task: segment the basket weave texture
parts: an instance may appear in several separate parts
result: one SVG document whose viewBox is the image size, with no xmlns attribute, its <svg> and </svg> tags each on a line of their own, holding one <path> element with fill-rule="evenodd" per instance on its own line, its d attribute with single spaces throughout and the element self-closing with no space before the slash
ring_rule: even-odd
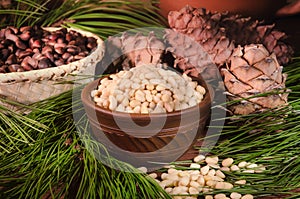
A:
<svg viewBox="0 0 300 199">
<path fill-rule="evenodd" d="M 36 102 L 43 100 L 69 90 L 73 88 L 74 85 L 66 82 L 72 81 L 75 75 L 87 68 L 95 65 L 103 58 L 105 49 L 103 40 L 96 35 L 89 32 L 84 31 L 71 28 L 68 28 L 68 31 L 73 30 L 80 33 L 84 36 L 97 38 L 97 48 L 87 56 L 79 60 L 66 65 L 62 65 L 57 67 L 53 67 L 44 69 L 21 72 L 16 72 L 0 74 L 0 97 L 27 105 Z M 18 108 L 16 106 L 10 105 L 0 101 L 0 105 L 4 105 L 9 108 L 14 109 Z M 61 28 L 48 27 L 50 28 L 43 28 L 48 31 L 55 31 Z"/>
</svg>

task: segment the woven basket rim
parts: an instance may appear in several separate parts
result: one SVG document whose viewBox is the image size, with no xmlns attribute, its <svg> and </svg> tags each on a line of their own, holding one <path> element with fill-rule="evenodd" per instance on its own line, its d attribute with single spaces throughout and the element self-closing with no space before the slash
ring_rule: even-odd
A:
<svg viewBox="0 0 300 199">
<path fill-rule="evenodd" d="M 67 28 L 68 32 L 72 30 L 77 32 L 87 37 L 93 37 L 98 40 L 97 41 L 97 45 L 98 43 L 96 50 L 92 51 L 89 55 L 79 60 L 64 65 L 53 67 L 42 69 L 28 71 L 20 72 L 0 73 L 0 85 L 4 85 L 11 84 L 19 82 L 34 82 L 43 80 L 47 79 L 49 80 L 54 79 L 58 79 L 66 76 L 70 74 L 75 74 L 84 68 L 78 63 L 83 62 L 84 62 L 94 56 L 98 53 L 99 49 L 101 49 L 105 50 L 104 47 L 105 49 L 104 41 L 98 36 L 90 32 L 74 28 Z M 63 27 L 43 27 L 43 29 L 51 32 L 52 31 L 63 29 Z M 67 71 L 69 71 L 63 74 L 61 72 L 62 70 Z"/>
</svg>

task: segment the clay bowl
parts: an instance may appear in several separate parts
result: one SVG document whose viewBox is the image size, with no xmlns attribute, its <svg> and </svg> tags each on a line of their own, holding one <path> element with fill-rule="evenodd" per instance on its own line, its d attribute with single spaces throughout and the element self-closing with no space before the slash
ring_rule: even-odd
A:
<svg viewBox="0 0 300 199">
<path fill-rule="evenodd" d="M 271 19 L 274 17 L 277 10 L 286 4 L 286 0 L 275 0 L 277 1 L 271 0 L 208 0 L 210 1 L 204 0 L 183 0 L 179 1 L 169 0 L 161 0 L 159 5 L 161 14 L 166 17 L 167 17 L 169 11 L 174 10 L 179 10 L 188 4 L 194 7 L 199 8 L 203 7 L 212 11 L 220 11 L 218 12 L 228 11 L 245 15 L 246 16 L 251 16 L 256 18 L 265 19 Z"/>
<path fill-rule="evenodd" d="M 134 114 L 112 111 L 98 106 L 94 103 L 90 94 L 92 90 L 96 89 L 101 79 L 98 79 L 86 85 L 82 91 L 81 96 L 82 101 L 89 120 L 92 131 L 91 133 L 95 140 L 103 144 L 112 155 L 116 155 L 120 158 L 126 160 L 129 158 L 139 159 L 140 157 L 144 161 L 154 161 L 158 158 L 162 158 L 166 161 L 174 161 L 184 154 L 199 138 L 204 137 L 206 133 L 205 129 L 210 116 L 211 103 L 214 93 L 210 86 L 204 83 L 199 79 L 193 79 L 206 88 L 207 92 L 204 97 L 203 101 L 196 106 L 179 111 L 175 111 L 170 113 L 140 114 Z M 119 155 L 124 152 L 125 155 Z"/>
</svg>

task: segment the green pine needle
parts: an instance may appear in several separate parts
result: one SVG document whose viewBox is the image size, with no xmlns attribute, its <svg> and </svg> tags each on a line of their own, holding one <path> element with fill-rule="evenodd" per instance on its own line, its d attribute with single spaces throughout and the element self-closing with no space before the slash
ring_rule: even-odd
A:
<svg viewBox="0 0 300 199">
<path fill-rule="evenodd" d="M 38 134 L 33 128 L 30 132 L 34 140 L 29 144 L 25 142 L 18 142 L 15 146 L 11 145 L 9 153 L 3 149 L 0 164 L 0 182 L 1 192 L 0 196 L 3 198 L 39 198 L 47 196 L 54 198 L 129 198 L 170 198 L 154 180 L 146 178 L 144 174 L 138 173 L 136 169 L 129 165 L 108 157 L 114 168 L 121 168 L 132 172 L 122 172 L 116 171 L 106 166 L 96 159 L 91 150 L 85 148 L 94 146 L 87 139 L 80 139 L 72 118 L 72 90 L 56 97 L 38 103 L 32 106 L 32 112 L 24 117 L 14 113 L 28 122 L 26 123 L 15 123 L 18 129 L 27 128 L 31 121 L 35 121 L 34 123 L 48 126 Z M 9 122 L 13 121 L 14 117 L 10 118 L 5 117 L 3 121 L 0 116 L 0 121 Z M 73 103 L 80 105 L 80 100 Z M 0 134 L 1 141 L 4 134 Z M 36 105 L 40 109 L 35 109 Z"/>
</svg>

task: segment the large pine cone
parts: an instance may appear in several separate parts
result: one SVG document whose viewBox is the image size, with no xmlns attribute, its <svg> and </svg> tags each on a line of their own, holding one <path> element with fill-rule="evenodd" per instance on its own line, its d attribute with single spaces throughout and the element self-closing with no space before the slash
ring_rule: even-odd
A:
<svg viewBox="0 0 300 199">
<path fill-rule="evenodd" d="M 285 43 L 286 35 L 284 33 L 274 29 L 274 25 L 265 25 L 261 22 L 251 19 L 250 17 L 246 18 L 241 16 L 228 13 L 211 12 L 201 8 L 198 9 L 187 6 L 178 11 L 171 11 L 168 16 L 169 27 L 179 32 L 187 35 L 199 42 L 212 58 L 216 65 L 223 65 L 232 53 L 233 48 L 239 46 L 237 45 L 262 44 L 267 48 L 270 53 L 274 52 L 277 57 L 280 64 L 285 64 L 290 61 L 293 53 L 291 46 Z M 234 46 L 233 41 L 236 46 Z"/>
<path fill-rule="evenodd" d="M 220 27 L 218 19 L 220 18 L 220 13 L 212 13 L 204 9 L 197 9 L 187 6 L 178 11 L 171 11 L 168 16 L 169 26 L 174 30 L 180 33 L 186 34 L 198 42 L 209 55 L 214 63 L 220 66 L 224 64 L 230 56 L 232 52 L 235 47 L 233 43 L 226 37 L 226 33 L 224 28 Z M 185 57 L 184 53 L 182 57 Z"/>
<path fill-rule="evenodd" d="M 288 93 L 282 91 L 286 91 L 285 86 L 286 75 L 282 73 L 282 68 L 279 64 L 274 53 L 270 54 L 266 48 L 262 45 L 256 45 L 252 44 L 244 47 L 237 47 L 229 60 L 227 68 L 221 68 L 221 73 L 224 77 L 224 83 L 227 90 L 228 98 L 230 101 L 237 100 L 241 100 L 240 102 L 232 105 L 228 108 L 235 114 L 249 114 L 254 112 L 277 107 L 281 105 L 285 105 L 287 102 Z M 253 97 L 259 94 L 266 94 L 266 96 Z"/>
<path fill-rule="evenodd" d="M 231 14 L 227 12 L 221 14 L 220 20 L 220 26 L 226 28 L 226 36 L 230 39 L 235 41 L 235 44 L 242 45 L 242 46 L 250 44 L 263 44 L 267 49 L 271 53 L 275 53 L 278 60 L 279 64 L 284 65 L 288 63 L 291 59 L 293 52 L 291 46 L 286 43 L 285 40 L 287 37 L 285 33 L 275 29 L 275 24 L 269 25 L 265 25 L 263 21 L 254 20 L 250 17 L 246 18 L 240 15 L 235 14 Z"/>
</svg>

